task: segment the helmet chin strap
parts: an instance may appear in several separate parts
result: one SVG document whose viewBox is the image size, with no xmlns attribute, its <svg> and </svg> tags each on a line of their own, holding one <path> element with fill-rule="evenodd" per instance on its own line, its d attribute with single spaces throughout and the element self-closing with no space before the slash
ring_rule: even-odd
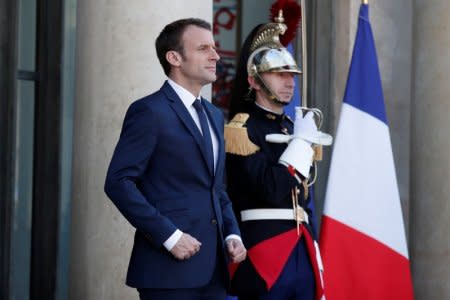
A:
<svg viewBox="0 0 450 300">
<path fill-rule="evenodd" d="M 260 73 L 256 73 L 255 76 L 256 81 L 261 87 L 261 88 L 271 101 L 275 103 L 280 105 L 285 106 L 289 104 L 289 102 L 284 102 L 279 99 L 276 95 L 265 82 L 263 79 L 259 74 Z"/>
</svg>

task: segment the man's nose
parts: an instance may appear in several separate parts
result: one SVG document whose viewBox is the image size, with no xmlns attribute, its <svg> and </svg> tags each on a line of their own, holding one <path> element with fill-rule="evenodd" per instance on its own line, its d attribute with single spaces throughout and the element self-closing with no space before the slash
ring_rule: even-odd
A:
<svg viewBox="0 0 450 300">
<path fill-rule="evenodd" d="M 218 54 L 216 49 L 213 48 L 212 51 L 211 59 L 213 59 L 217 61 L 221 59 L 220 58 L 219 54 Z"/>
<path fill-rule="evenodd" d="M 295 79 L 294 75 L 290 74 L 287 76 L 286 77 L 286 86 L 290 87 L 294 87 L 295 85 Z"/>
</svg>

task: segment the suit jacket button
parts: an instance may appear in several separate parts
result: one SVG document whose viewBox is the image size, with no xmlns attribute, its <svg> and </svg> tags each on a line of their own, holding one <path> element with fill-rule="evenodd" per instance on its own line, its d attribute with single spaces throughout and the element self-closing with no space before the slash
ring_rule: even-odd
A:
<svg viewBox="0 0 450 300">
<path fill-rule="evenodd" d="M 216 225 L 217 224 L 217 220 L 216 219 L 212 219 L 211 222 L 212 224 Z"/>
</svg>

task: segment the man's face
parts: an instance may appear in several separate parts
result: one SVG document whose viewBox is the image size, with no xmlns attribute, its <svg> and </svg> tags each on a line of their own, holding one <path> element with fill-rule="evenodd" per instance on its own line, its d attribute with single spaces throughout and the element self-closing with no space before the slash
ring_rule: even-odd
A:
<svg viewBox="0 0 450 300">
<path fill-rule="evenodd" d="M 211 31 L 203 28 L 191 25 L 186 28 L 183 34 L 182 39 L 183 50 L 182 55 L 182 61 L 180 67 L 180 72 L 185 79 L 193 84 L 199 84 L 202 86 L 210 83 L 216 81 L 216 64 L 220 57 L 219 56 L 216 51 L 215 43 Z"/>
<path fill-rule="evenodd" d="M 276 95 L 279 100 L 285 103 L 289 103 L 293 97 L 295 84 L 294 81 L 294 73 L 288 72 L 268 72 L 260 74 L 266 84 L 272 91 Z"/>
</svg>

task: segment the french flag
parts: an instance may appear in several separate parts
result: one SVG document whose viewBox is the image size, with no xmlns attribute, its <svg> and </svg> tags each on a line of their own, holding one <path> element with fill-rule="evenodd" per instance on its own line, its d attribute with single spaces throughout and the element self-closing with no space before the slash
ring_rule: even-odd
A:
<svg viewBox="0 0 450 300">
<path fill-rule="evenodd" d="M 389 131 L 373 36 L 369 22 L 368 5 L 363 3 L 360 8 L 358 27 L 348 79 L 333 150 L 321 229 L 320 243 L 324 267 L 324 281 L 326 298 L 332 300 L 372 299 L 395 300 L 406 300 L 413 299 L 413 288 L 411 278 L 408 253 Z"/>
</svg>

